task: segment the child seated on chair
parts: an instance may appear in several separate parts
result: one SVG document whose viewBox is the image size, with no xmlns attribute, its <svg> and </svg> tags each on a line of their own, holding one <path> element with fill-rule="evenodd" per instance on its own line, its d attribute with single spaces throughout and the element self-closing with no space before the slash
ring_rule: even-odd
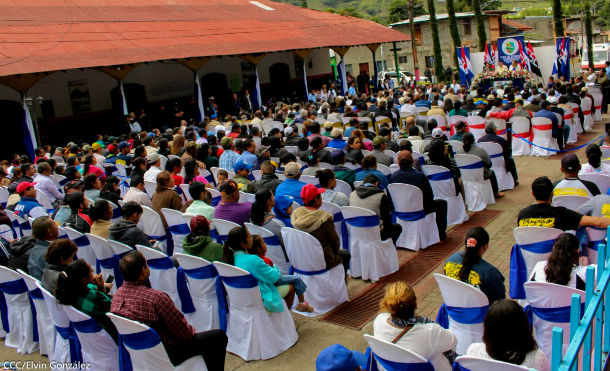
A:
<svg viewBox="0 0 610 371">
<path fill-rule="evenodd" d="M 223 169 L 220 169 L 217 173 L 216 178 L 217 176 L 217 185 L 219 185 L 225 181 L 228 180 L 229 176 L 228 171 Z M 218 189 L 218 187 L 215 188 Z"/>
<path fill-rule="evenodd" d="M 304 297 L 304 293 L 307 287 L 300 277 L 293 275 L 281 275 L 278 281 L 273 284 L 277 287 L 292 284 L 299 301 L 299 304 L 294 308 L 298 311 L 303 312 L 313 312 L 314 308 L 305 301 Z M 272 267 L 274 266 L 273 261 L 264 255 L 267 253 L 267 246 L 261 235 L 252 235 L 252 244 L 247 253 L 259 256 L 265 263 Z"/>
</svg>

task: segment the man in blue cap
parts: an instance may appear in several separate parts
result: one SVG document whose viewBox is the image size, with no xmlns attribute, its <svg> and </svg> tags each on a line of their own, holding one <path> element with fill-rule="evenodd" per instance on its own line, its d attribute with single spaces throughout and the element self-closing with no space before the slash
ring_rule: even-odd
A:
<svg viewBox="0 0 610 371">
<path fill-rule="evenodd" d="M 343 371 L 362 370 L 366 369 L 367 363 L 367 358 L 363 353 L 356 351 L 351 351 L 340 344 L 335 344 L 322 350 L 316 360 L 316 371 Z"/>
<path fill-rule="evenodd" d="M 300 169 L 301 167 L 298 163 L 294 162 L 287 163 L 284 168 L 284 173 L 287 179 L 281 183 L 276 189 L 275 196 L 277 198 L 283 195 L 288 195 L 293 197 L 295 203 L 296 201 L 299 205 L 303 205 L 303 201 L 301 197 L 301 189 L 307 184 L 299 180 L 301 173 Z"/>
<path fill-rule="evenodd" d="M 245 162 L 241 159 L 235 163 L 233 168 L 236 175 L 234 177 L 235 182 L 237 183 L 240 191 L 247 193 L 254 193 L 254 187 L 253 183 L 249 178 L 250 172 L 253 168 L 253 165 Z"/>
</svg>

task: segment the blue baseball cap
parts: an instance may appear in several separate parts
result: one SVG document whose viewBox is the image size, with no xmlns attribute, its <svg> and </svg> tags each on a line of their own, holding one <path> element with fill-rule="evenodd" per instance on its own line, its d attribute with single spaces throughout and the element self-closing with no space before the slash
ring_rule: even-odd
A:
<svg viewBox="0 0 610 371">
<path fill-rule="evenodd" d="M 254 165 L 243 162 L 243 160 L 238 160 L 234 165 L 234 172 L 236 173 L 240 171 L 245 169 L 249 171 L 253 170 L 253 166 Z"/>
<path fill-rule="evenodd" d="M 121 149 L 125 148 L 129 148 L 129 143 L 125 141 L 122 141 L 119 145 L 119 149 L 123 150 Z"/>
<path fill-rule="evenodd" d="M 316 371 L 342 371 L 355 370 L 359 367 L 365 369 L 367 362 L 366 356 L 360 352 L 355 351 L 351 351 L 340 344 L 335 344 L 322 350 L 316 361 Z"/>
</svg>

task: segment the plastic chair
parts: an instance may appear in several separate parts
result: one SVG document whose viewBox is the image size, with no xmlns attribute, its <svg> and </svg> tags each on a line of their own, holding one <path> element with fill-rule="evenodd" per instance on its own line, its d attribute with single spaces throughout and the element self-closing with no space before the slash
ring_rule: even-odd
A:
<svg viewBox="0 0 610 371">
<path fill-rule="evenodd" d="M 367 355 L 369 351 L 372 353 L 367 362 L 367 369 L 393 370 L 402 369 L 407 370 L 430 371 L 434 371 L 434 366 L 430 361 L 418 354 L 412 351 L 392 343 L 377 338 L 368 334 L 364 334 L 364 338 L 369 345 L 370 350 L 367 349 Z M 375 362 L 377 365 L 370 365 L 371 362 Z"/>
<path fill-rule="evenodd" d="M 227 220 L 213 218 L 212 223 L 214 226 L 218 235 L 217 239 L 218 243 L 223 244 L 227 237 L 231 229 L 240 226 L 238 224 Z"/>
<path fill-rule="evenodd" d="M 9 195 L 8 191 L 6 187 L 0 187 L 0 207 L 1 205 L 3 209 L 6 209 L 7 204 L 9 196 Z"/>
<path fill-rule="evenodd" d="M 564 354 L 570 343 L 570 314 L 571 298 L 572 294 L 580 294 L 582 304 L 585 300 L 585 292 L 571 287 L 544 282 L 526 282 L 524 285 L 529 308 L 525 308 L 526 313 L 531 312 L 532 323 L 534 330 L 534 337 L 540 350 L 544 352 L 548 359 L 551 359 L 552 351 L 552 334 L 553 328 L 558 327 L 562 328 L 564 336 L 562 354 Z M 550 309 L 554 309 L 551 314 L 547 313 Z"/>
<path fill-rule="evenodd" d="M 381 278 L 397 271 L 399 267 L 396 249 L 391 239 L 381 240 L 380 233 L 379 219 L 375 212 L 359 207 L 348 206 L 341 208 L 348 234 L 343 236 L 343 244 L 346 245 L 351 254 L 350 267 L 348 274 L 354 277 L 360 277 L 364 280 L 378 281 Z M 359 225 L 360 221 L 366 221 Z"/>
<path fill-rule="evenodd" d="M 11 228 L 13 235 L 14 239 L 19 239 L 23 237 L 23 235 L 19 221 L 13 211 L 11 211 L 7 209 L 4 210 L 11 223 Z"/>
<path fill-rule="evenodd" d="M 521 137 L 525 139 L 530 140 L 531 126 L 529 118 L 516 116 L 518 117 L 512 117 L 509 121 L 512 125 L 512 156 L 522 156 L 529 155 L 531 150 L 531 145 L 522 140 L 516 137 L 517 136 Z"/>
<path fill-rule="evenodd" d="M 23 236 L 24 237 L 28 237 L 32 236 L 32 229 L 31 224 L 29 220 L 25 218 L 22 218 L 16 214 L 12 213 L 19 224 L 20 229 Z"/>
<path fill-rule="evenodd" d="M 394 183 L 387 186 L 389 191 L 394 205 L 393 220 L 401 226 L 402 230 L 401 234 L 396 242 L 396 246 L 415 251 L 426 248 L 440 241 L 438 229 L 436 222 L 436 212 L 425 214 L 423 204 L 423 196 L 422 191 L 418 188 L 408 184 Z"/>
<path fill-rule="evenodd" d="M 600 229 L 592 227 L 586 227 L 586 231 L 589 241 L 589 245 L 583 245 L 585 254 L 588 258 L 590 263 L 594 263 L 597 262 L 597 258 L 598 244 L 603 243 L 605 244 L 607 235 L 607 229 Z"/>
<path fill-rule="evenodd" d="M 147 261 L 148 266 L 150 269 L 150 279 L 151 287 L 167 293 L 178 308 L 182 305 L 178 295 L 176 276 L 177 272 L 173 262 L 167 255 L 155 249 L 140 245 L 137 245 L 137 249 L 141 252 Z"/>
<path fill-rule="evenodd" d="M 117 205 L 110 201 L 108 201 L 112 209 L 113 213 L 112 218 L 109 222 L 116 223 L 122 220 L 122 215 L 121 210 Z"/>
<path fill-rule="evenodd" d="M 173 366 L 158 334 L 152 329 L 144 324 L 121 317 L 111 313 L 107 313 L 107 315 L 115 326 L 123 341 L 119 346 L 119 353 L 122 347 L 129 355 L 128 359 L 123 358 L 127 364 L 131 364 L 131 368 L 135 371 L 148 371 L 167 370 L 186 371 L 197 370 L 208 371 L 202 356 L 196 356 L 189 359 L 177 366 Z M 143 349 L 143 344 L 149 345 L 149 347 Z"/>
<path fill-rule="evenodd" d="M 207 188 L 206 190 L 212 195 L 211 206 L 215 206 L 219 203 L 221 199 L 221 195 L 220 192 L 215 189 L 213 189 Z"/>
<path fill-rule="evenodd" d="M 29 291 L 25 281 L 19 273 L 4 266 L 0 266 L 0 295 L 3 295 L 7 307 L 1 308 L 2 326 L 6 333 L 4 345 L 8 347 L 16 348 L 18 354 L 27 354 L 32 353 L 38 350 L 38 341 L 37 336 L 34 332 L 33 314 L 35 311 L 35 305 L 30 302 Z"/>
<path fill-rule="evenodd" d="M 197 332 L 220 328 L 219 315 L 219 296 L 224 294 L 217 284 L 218 273 L 215 267 L 208 261 L 199 257 L 185 254 L 177 253 L 174 256 L 180 266 L 178 269 L 177 284 L 180 302 L 179 307 L 187 319 L 195 328 Z M 182 286 L 184 291 L 186 281 L 186 289 L 181 295 L 180 291 Z"/>
<path fill-rule="evenodd" d="M 529 278 L 536 263 L 547 260 L 551 252 L 556 238 L 564 231 L 557 229 L 544 227 L 529 226 L 525 227 L 518 227 L 513 230 L 513 235 L 516 243 L 511 252 L 511 260 L 510 269 L 511 273 L 510 280 L 510 296 L 514 299 L 525 299 L 525 293 L 523 290 L 523 285 Z"/>
<path fill-rule="evenodd" d="M 166 220 L 168 227 L 169 234 L 170 234 L 173 241 L 173 253 L 183 253 L 183 244 L 185 236 L 190 233 L 189 223 L 186 222 L 183 214 L 179 211 L 171 209 L 166 208 L 162 208 L 161 211 Z"/>
<path fill-rule="evenodd" d="M 342 225 L 344 220 L 343 215 L 339 206 L 333 203 L 323 201 L 320 209 L 324 210 L 330 213 L 333 217 L 333 220 L 335 227 L 336 234 L 341 237 L 343 233 Z M 343 246 L 343 238 L 340 238 L 340 249 L 346 249 L 348 248 Z"/>
<path fill-rule="evenodd" d="M 19 269 L 17 270 L 23 279 L 27 287 L 31 301 L 34 305 L 36 311 L 36 315 L 35 317 L 37 326 L 39 350 L 42 355 L 52 356 L 53 354 L 55 342 L 55 330 L 41 291 L 38 288 L 36 284 L 38 280 L 23 271 Z"/>
<path fill-rule="evenodd" d="M 281 230 L 287 254 L 294 270 L 294 274 L 300 277 L 308 287 L 305 293 L 305 298 L 316 310 L 311 313 L 301 313 L 307 316 L 316 316 L 327 312 L 344 302 L 348 300 L 348 296 L 345 281 L 345 273 L 342 263 L 330 269 L 326 269 L 326 265 L 322 248 L 318 240 L 309 234 L 292 228 L 285 227 Z"/>
<path fill-rule="evenodd" d="M 146 181 L 144 181 L 145 189 L 147 195 L 152 199 L 154 193 L 155 193 L 157 185 L 156 182 Z"/>
<path fill-rule="evenodd" d="M 266 256 L 273 261 L 274 265 L 277 266 L 282 274 L 289 274 L 290 264 L 284 251 L 281 245 L 280 239 L 266 228 L 250 223 L 245 223 L 246 227 L 252 235 L 256 234 L 261 236 L 267 245 L 267 251 Z"/>
<path fill-rule="evenodd" d="M 493 122 L 495 125 L 497 129 L 497 134 L 505 139 L 507 139 L 506 130 L 507 126 L 506 125 L 506 120 L 500 118 L 496 118 L 490 117 L 485 120 L 488 122 Z"/>
<path fill-rule="evenodd" d="M 389 167 L 385 165 L 377 163 L 377 170 L 384 174 L 387 178 L 388 177 L 391 175 L 391 171 Z"/>
<path fill-rule="evenodd" d="M 579 174 L 578 177 L 583 180 L 591 181 L 597 185 L 601 193 L 602 194 L 606 194 L 610 188 L 610 176 L 605 175 L 596 173 L 592 173 L 590 174 Z"/>
<path fill-rule="evenodd" d="M 593 102 L 589 97 L 585 96 L 585 97 L 581 99 L 580 108 L 581 108 L 584 120 L 583 123 L 583 127 L 585 131 L 589 131 L 593 129 L 594 123 L 594 119 L 592 114 L 592 110 Z"/>
<path fill-rule="evenodd" d="M 228 297 L 228 314 L 227 333 L 228 341 L 227 350 L 247 361 L 259 359 L 270 359 L 282 353 L 296 343 L 298 337 L 292 316 L 285 303 L 283 312 L 267 312 L 263 304 L 257 280 L 246 271 L 234 266 L 218 262 L 214 262 Z"/>
<path fill-rule="evenodd" d="M 192 197 L 189 191 L 189 184 L 182 183 L 184 184 L 180 184 L 179 187 L 181 189 L 183 197 L 187 200 L 185 201 L 191 201 L 192 199 Z"/>
<path fill-rule="evenodd" d="M 422 171 L 428 179 L 434 194 L 434 199 L 444 199 L 447 203 L 447 225 L 451 225 L 460 224 L 468 220 L 468 216 L 462 195 L 456 192 L 453 176 L 449 169 L 442 166 L 432 165 L 422 165 Z"/>
<path fill-rule="evenodd" d="M 562 206 L 575 211 L 584 203 L 588 201 L 591 198 L 584 196 L 569 195 L 565 196 L 556 196 L 552 198 L 552 206 Z"/>
<path fill-rule="evenodd" d="M 299 179 L 301 181 L 308 184 L 319 185 L 319 179 L 314 176 L 305 175 L 301 175 Z"/>
<path fill-rule="evenodd" d="M 486 151 L 491 159 L 492 163 L 492 169 L 495 174 L 497 179 L 498 185 L 500 191 L 505 190 L 512 190 L 514 187 L 514 179 L 511 174 L 507 171 L 502 147 L 498 143 L 488 142 L 481 142 L 477 144 Z"/>
<path fill-rule="evenodd" d="M 86 314 L 70 306 L 64 304 L 63 309 L 68 318 L 69 318 L 80 343 L 83 362 L 89 363 L 92 370 L 116 370 L 119 366 L 119 355 L 118 348 L 114 341 L 107 331 L 101 328 L 97 321 Z"/>
<path fill-rule="evenodd" d="M 171 256 L 172 251 L 168 251 L 168 237 L 165 229 L 160 215 L 156 211 L 151 208 L 147 206 L 142 205 L 143 213 L 138 224 L 138 226 L 142 231 L 148 235 L 151 240 L 156 240 L 160 242 L 160 247 Z"/>
<path fill-rule="evenodd" d="M 566 126 L 570 126 L 570 131 L 566 144 L 575 143 L 578 141 L 578 129 L 575 124 L 575 121 L 573 120 L 574 116 L 572 109 L 568 109 L 564 108 L 564 114 L 563 118 L 565 127 Z"/>
<path fill-rule="evenodd" d="M 69 227 L 64 227 L 64 229 L 69 238 L 74 241 L 78 248 L 77 257 L 84 260 L 92 267 L 96 267 L 96 258 L 91 246 L 88 238 L 83 234 Z"/>
<path fill-rule="evenodd" d="M 97 273 L 101 273 L 105 280 L 111 275 L 115 276 L 115 281 L 110 293 L 112 296 L 122 284 L 122 277 L 119 268 L 119 259 L 108 241 L 100 237 L 86 233 L 85 235 L 89 240 L 92 250 L 96 257 L 96 264 L 94 269 Z"/>
<path fill-rule="evenodd" d="M 485 118 L 478 116 L 468 116 L 466 120 L 468 127 L 468 131 L 474 135 L 476 142 L 480 138 L 485 135 L 485 130 L 486 122 Z"/>
<path fill-rule="evenodd" d="M 552 137 L 552 123 L 550 119 L 542 117 L 535 117 L 531 119 L 532 125 L 532 130 L 533 136 L 532 143 L 542 147 L 559 150 L 558 144 L 556 139 Z M 531 155 L 540 156 L 550 156 L 556 153 L 553 151 L 543 149 L 536 146 L 531 146 Z"/>
<path fill-rule="evenodd" d="M 487 371 L 491 370 L 498 371 L 530 371 L 530 368 L 500 361 L 490 359 L 486 359 L 468 356 L 459 356 L 455 361 L 459 368 L 454 367 L 454 369 L 462 370 L 477 371 Z"/>
<path fill-rule="evenodd" d="M 255 200 L 255 195 L 253 194 L 240 191 L 239 192 L 240 195 L 239 202 L 248 202 L 253 203 Z"/>
<path fill-rule="evenodd" d="M 340 179 L 336 179 L 336 183 L 335 190 L 338 192 L 340 192 L 348 196 L 349 197 L 352 191 L 351 186 L 346 182 Z"/>
<path fill-rule="evenodd" d="M 458 340 L 456 351 L 459 354 L 465 354 L 467 348 L 471 343 L 482 342 L 483 328 L 483 321 L 489 305 L 487 297 L 478 289 L 465 283 L 438 273 L 433 274 L 439 286 L 444 302 L 440 309 L 437 318 L 437 323 L 453 332 Z M 459 315 L 465 315 L 470 318 L 466 320 Z"/>
<path fill-rule="evenodd" d="M 476 156 L 465 154 L 459 154 L 455 156 L 455 161 L 460 169 L 463 183 L 466 203 L 469 211 L 480 211 L 485 209 L 488 204 L 495 204 L 495 200 L 492 188 L 489 179 L 485 180 L 483 172 L 483 164 L 480 158 Z"/>
</svg>

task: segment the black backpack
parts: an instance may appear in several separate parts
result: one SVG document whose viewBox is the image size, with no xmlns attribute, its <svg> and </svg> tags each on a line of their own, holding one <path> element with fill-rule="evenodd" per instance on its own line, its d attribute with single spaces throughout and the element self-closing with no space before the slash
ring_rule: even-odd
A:
<svg viewBox="0 0 610 371">
<path fill-rule="evenodd" d="M 36 241 L 33 237 L 24 237 L 10 244 L 10 255 L 8 259 L 7 266 L 10 268 L 15 270 L 20 269 L 28 273 L 28 262 L 30 251 L 35 245 Z"/>
</svg>

